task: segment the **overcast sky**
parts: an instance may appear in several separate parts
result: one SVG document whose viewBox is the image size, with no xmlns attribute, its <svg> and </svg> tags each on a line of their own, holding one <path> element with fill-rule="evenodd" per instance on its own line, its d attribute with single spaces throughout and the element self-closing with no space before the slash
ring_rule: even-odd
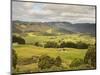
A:
<svg viewBox="0 0 100 75">
<path fill-rule="evenodd" d="M 52 21 L 63 21 L 75 23 L 95 23 L 95 7 L 93 6 L 85 6 L 75 5 L 71 5 L 55 4 L 51 4 L 41 3 L 25 2 L 19 2 L 13 1 L 12 4 L 12 19 L 15 20 L 26 21 L 39 22 L 43 22 L 47 21 L 45 22 Z"/>
</svg>

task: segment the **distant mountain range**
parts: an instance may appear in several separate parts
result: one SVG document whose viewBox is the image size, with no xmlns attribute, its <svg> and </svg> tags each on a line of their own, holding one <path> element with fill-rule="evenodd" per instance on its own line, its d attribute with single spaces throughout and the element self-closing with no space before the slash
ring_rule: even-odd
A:
<svg viewBox="0 0 100 75">
<path fill-rule="evenodd" d="M 93 35 L 97 34 L 96 33 L 96 24 L 92 23 L 79 23 L 73 24 L 69 22 L 31 22 L 17 21 L 13 21 L 12 24 L 12 31 L 15 32 L 19 33 L 24 32 L 38 32 L 45 33 L 43 32 L 47 33 L 45 32 L 50 33 L 55 33 L 59 32 L 60 33 L 65 33 L 63 34 L 68 33 L 85 33 Z"/>
</svg>

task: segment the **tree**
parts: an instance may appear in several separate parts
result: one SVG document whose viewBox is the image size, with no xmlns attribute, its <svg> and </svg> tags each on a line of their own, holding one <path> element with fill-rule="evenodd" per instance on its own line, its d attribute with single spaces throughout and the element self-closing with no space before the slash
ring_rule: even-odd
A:
<svg viewBox="0 0 100 75">
<path fill-rule="evenodd" d="M 36 46 L 40 46 L 39 42 L 35 42 L 34 46 L 35 45 Z"/>
<path fill-rule="evenodd" d="M 25 40 L 23 38 L 13 35 L 12 40 L 13 38 L 12 42 L 15 43 L 17 42 L 19 44 L 25 44 Z"/>
<path fill-rule="evenodd" d="M 17 55 L 15 50 L 13 48 L 12 50 L 12 65 L 14 69 L 16 69 L 17 59 Z"/>
<path fill-rule="evenodd" d="M 72 48 L 76 48 L 76 44 L 74 42 L 68 41 L 70 42 L 62 42 L 60 45 L 61 48 L 66 48 L 64 47 Z"/>
<path fill-rule="evenodd" d="M 38 67 L 41 69 L 47 69 L 51 67 L 54 63 L 54 59 L 49 56 L 45 55 L 41 55 L 43 56 L 40 56 L 38 63 Z"/>
<path fill-rule="evenodd" d="M 87 64 L 89 64 L 94 67 L 96 67 L 96 48 L 94 44 L 94 46 L 92 45 L 90 46 L 89 46 L 88 50 L 84 58 L 84 62 Z"/>
<path fill-rule="evenodd" d="M 62 59 L 59 57 L 61 56 L 57 56 L 55 60 L 55 65 L 59 67 L 60 65 L 61 67 Z"/>
<path fill-rule="evenodd" d="M 88 48 L 88 44 L 81 42 L 83 41 L 78 41 L 80 42 L 77 42 L 77 48 L 80 49 L 87 49 Z"/>
<path fill-rule="evenodd" d="M 47 48 L 58 48 L 59 47 L 57 43 L 57 42 L 52 41 L 48 41 L 45 45 L 44 47 Z"/>
</svg>

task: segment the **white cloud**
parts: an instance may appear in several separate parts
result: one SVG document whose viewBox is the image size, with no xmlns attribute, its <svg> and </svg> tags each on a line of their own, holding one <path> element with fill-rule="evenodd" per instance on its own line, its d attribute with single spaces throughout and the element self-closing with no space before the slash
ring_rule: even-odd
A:
<svg viewBox="0 0 100 75">
<path fill-rule="evenodd" d="M 17 20 L 32 21 L 69 21 L 74 23 L 77 22 L 87 22 L 94 23 L 95 21 L 95 7 L 93 6 L 87 6 L 73 5 L 69 5 L 65 4 L 67 5 L 55 4 L 51 4 L 41 3 L 25 2 L 13 2 L 13 6 L 11 7 L 13 7 L 12 14 L 13 20 Z"/>
</svg>

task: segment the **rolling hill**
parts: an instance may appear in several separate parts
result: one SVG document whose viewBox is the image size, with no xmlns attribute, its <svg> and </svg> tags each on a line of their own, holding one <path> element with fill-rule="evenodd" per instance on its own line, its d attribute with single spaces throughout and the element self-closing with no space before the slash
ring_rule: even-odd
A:
<svg viewBox="0 0 100 75">
<path fill-rule="evenodd" d="M 17 21 L 13 21 L 12 24 L 12 31 L 15 32 L 19 33 L 24 32 L 36 32 L 47 33 L 51 32 L 49 33 L 86 33 L 94 35 L 96 34 L 96 24 L 90 23 L 79 23 L 73 24 L 69 22 L 31 22 Z"/>
</svg>

